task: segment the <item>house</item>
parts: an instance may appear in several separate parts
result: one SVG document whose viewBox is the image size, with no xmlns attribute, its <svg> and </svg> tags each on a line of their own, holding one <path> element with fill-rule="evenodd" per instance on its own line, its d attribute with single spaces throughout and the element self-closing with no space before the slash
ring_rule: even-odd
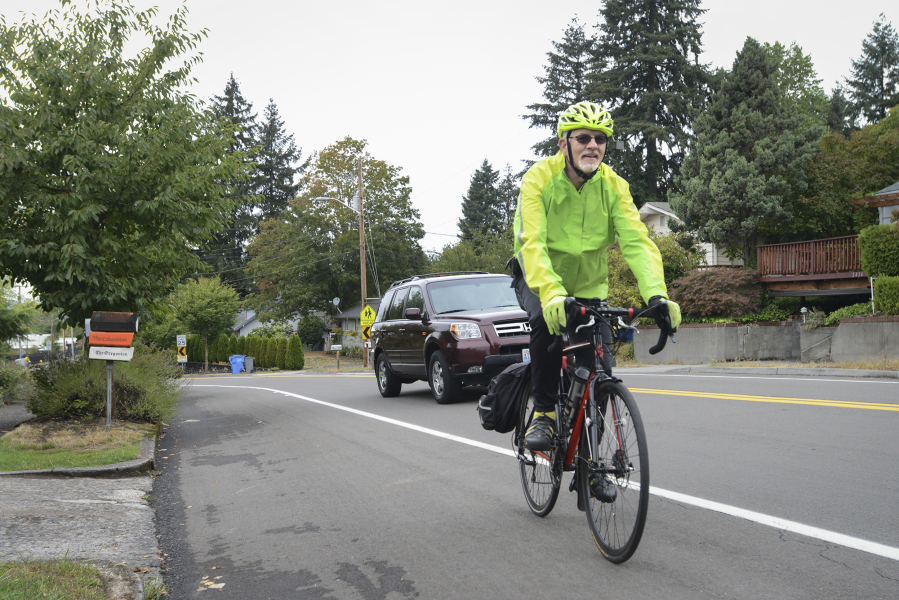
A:
<svg viewBox="0 0 899 600">
<path fill-rule="evenodd" d="M 232 328 L 233 333 L 238 337 L 250 335 L 255 329 L 265 324 L 259 321 L 255 311 L 251 309 L 244 309 L 239 312 L 236 320 Z M 295 317 L 286 322 L 293 332 L 297 331 L 299 322 L 302 317 L 294 316 Z M 314 311 L 313 314 L 324 320 L 327 325 L 330 321 L 328 315 L 321 311 Z M 313 344 L 313 350 L 320 350 L 320 344 Z"/>
<path fill-rule="evenodd" d="M 334 340 L 333 343 L 351 344 L 358 346 L 362 346 L 362 327 L 360 321 L 361 313 L 363 309 L 363 304 L 358 304 L 332 317 L 337 326 L 344 332 L 352 331 L 356 332 L 356 336 L 343 335 L 340 342 Z M 380 298 L 367 298 L 365 303 L 369 306 L 377 313 L 379 309 L 381 300 Z"/>
<path fill-rule="evenodd" d="M 668 225 L 669 218 L 681 223 L 681 219 L 672 211 L 668 202 L 646 202 L 639 210 L 641 221 L 648 227 L 652 227 L 658 234 L 668 234 L 671 230 Z M 710 243 L 699 243 L 700 248 L 705 252 L 705 263 L 710 266 L 738 266 L 744 264 L 741 259 L 731 260 L 716 246 Z"/>
<path fill-rule="evenodd" d="M 878 224 L 890 224 L 892 216 L 892 212 L 899 209 L 899 181 L 877 192 L 872 196 L 850 200 L 855 204 L 862 206 L 868 206 L 878 209 L 879 219 Z"/>
</svg>

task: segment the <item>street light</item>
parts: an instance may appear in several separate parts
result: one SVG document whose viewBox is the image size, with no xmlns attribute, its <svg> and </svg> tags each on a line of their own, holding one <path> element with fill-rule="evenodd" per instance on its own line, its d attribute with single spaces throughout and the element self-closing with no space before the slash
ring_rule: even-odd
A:
<svg viewBox="0 0 899 600">
<path fill-rule="evenodd" d="M 338 202 L 342 206 L 349 208 L 358 214 L 359 210 L 358 208 L 350 205 L 345 204 L 338 199 L 330 197 L 314 197 L 309 200 L 315 201 L 319 201 L 328 200 Z"/>
</svg>

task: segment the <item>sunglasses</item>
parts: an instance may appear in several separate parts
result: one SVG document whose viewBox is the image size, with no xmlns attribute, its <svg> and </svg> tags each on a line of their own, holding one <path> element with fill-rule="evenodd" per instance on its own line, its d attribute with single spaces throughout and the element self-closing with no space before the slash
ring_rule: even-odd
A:
<svg viewBox="0 0 899 600">
<path fill-rule="evenodd" d="M 569 136 L 569 139 L 575 139 L 579 143 L 586 146 L 590 141 L 591 139 L 595 140 L 596 144 L 601 146 L 608 143 L 608 137 L 604 134 L 600 134 L 593 136 L 585 134 L 582 134 L 574 137 Z"/>
</svg>

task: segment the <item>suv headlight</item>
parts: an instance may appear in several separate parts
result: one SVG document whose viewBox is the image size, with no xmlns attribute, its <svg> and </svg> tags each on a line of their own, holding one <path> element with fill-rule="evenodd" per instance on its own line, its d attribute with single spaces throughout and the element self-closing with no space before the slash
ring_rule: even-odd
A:
<svg viewBox="0 0 899 600">
<path fill-rule="evenodd" d="M 466 322 L 464 323 L 452 323 L 450 326 L 450 332 L 455 338 L 460 340 L 465 339 L 471 339 L 482 338 L 479 326 L 473 323 Z"/>
</svg>

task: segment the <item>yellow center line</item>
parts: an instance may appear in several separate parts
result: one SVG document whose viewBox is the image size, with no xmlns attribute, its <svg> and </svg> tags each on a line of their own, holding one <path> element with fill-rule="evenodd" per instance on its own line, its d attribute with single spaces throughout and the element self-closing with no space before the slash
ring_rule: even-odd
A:
<svg viewBox="0 0 899 600">
<path fill-rule="evenodd" d="M 842 401 L 780 397 L 758 396 L 720 393 L 713 393 L 689 391 L 680 391 L 640 388 L 629 388 L 631 392 L 660 395 L 684 396 L 691 397 L 760 402 L 789 404 L 812 405 L 834 407 L 892 411 L 899 412 L 899 405 L 894 404 Z"/>
</svg>

